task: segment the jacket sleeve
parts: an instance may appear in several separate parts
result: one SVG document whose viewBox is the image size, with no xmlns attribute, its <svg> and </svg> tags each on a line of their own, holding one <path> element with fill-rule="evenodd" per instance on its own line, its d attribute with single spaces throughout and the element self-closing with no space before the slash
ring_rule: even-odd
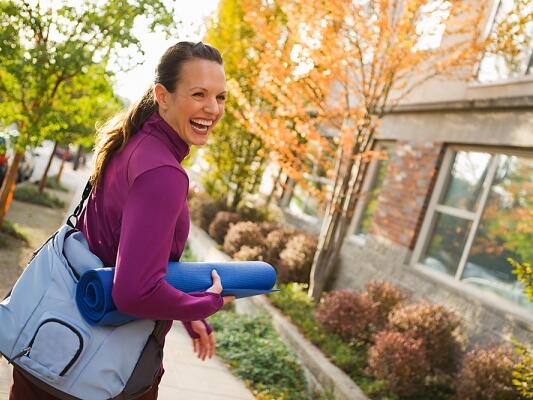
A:
<svg viewBox="0 0 533 400">
<path fill-rule="evenodd" d="M 145 172 L 138 176 L 131 185 L 123 209 L 112 297 L 118 310 L 123 313 L 146 319 L 175 320 L 187 321 L 204 319 L 218 311 L 223 305 L 223 300 L 220 294 L 204 292 L 186 293 L 175 289 L 164 280 L 166 272 L 177 220 L 180 213 L 185 205 L 188 186 L 188 178 L 184 172 L 174 166 L 161 166 Z"/>
</svg>

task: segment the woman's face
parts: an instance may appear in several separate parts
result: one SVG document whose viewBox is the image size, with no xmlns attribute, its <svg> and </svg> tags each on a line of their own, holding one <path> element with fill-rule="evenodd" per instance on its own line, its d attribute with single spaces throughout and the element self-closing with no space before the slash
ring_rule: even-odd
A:
<svg viewBox="0 0 533 400">
<path fill-rule="evenodd" d="M 194 59 L 184 63 L 181 68 L 179 81 L 177 83 L 175 93 L 170 93 L 161 85 L 156 85 L 156 95 L 159 105 L 159 111 L 162 117 L 178 134 L 188 145 L 201 145 L 205 144 L 211 131 L 223 115 L 226 96 L 226 86 L 223 66 L 215 62 L 202 59 Z"/>
</svg>

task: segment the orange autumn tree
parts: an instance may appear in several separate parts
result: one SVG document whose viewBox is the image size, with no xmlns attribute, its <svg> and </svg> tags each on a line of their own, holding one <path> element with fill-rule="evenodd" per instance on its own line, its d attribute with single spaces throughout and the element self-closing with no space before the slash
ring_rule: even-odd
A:
<svg viewBox="0 0 533 400">
<path fill-rule="evenodd" d="M 332 185 L 324 194 L 327 204 L 311 273 L 309 295 L 318 300 L 327 280 L 336 264 L 358 200 L 363 197 L 362 184 L 370 159 L 376 155 L 372 150 L 380 120 L 412 92 L 429 80 L 436 78 L 471 79 L 490 38 L 481 38 L 490 3 L 471 0 L 331 0 L 326 2 L 319 0 L 245 0 L 246 20 L 256 34 L 248 54 L 260 68 L 258 74 L 246 78 L 256 90 L 258 98 L 254 103 L 239 94 L 239 82 L 231 81 L 230 87 L 240 103 L 242 120 L 251 131 L 260 136 L 288 174 L 302 182 L 310 160 L 326 165 Z M 325 140 L 328 133 L 334 132 L 334 141 Z"/>
</svg>

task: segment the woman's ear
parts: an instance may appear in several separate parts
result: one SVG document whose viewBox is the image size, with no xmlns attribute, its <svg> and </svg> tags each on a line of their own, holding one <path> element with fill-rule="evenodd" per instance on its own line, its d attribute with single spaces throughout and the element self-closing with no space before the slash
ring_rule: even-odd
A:
<svg viewBox="0 0 533 400">
<path fill-rule="evenodd" d="M 167 90 L 162 84 L 158 83 L 154 85 L 154 97 L 159 106 L 159 110 L 165 112 L 168 110 L 169 106 L 170 94 Z"/>
</svg>

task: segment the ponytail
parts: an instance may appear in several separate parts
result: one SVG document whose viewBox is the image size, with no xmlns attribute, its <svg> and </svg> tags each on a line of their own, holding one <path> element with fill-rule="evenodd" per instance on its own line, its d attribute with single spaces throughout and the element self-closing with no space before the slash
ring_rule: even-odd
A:
<svg viewBox="0 0 533 400">
<path fill-rule="evenodd" d="M 117 115 L 109 121 L 97 131 L 96 156 L 93 171 L 90 178 L 93 187 L 97 187 L 101 181 L 104 169 L 112 155 L 123 148 L 131 136 L 132 136 L 138 131 L 149 116 L 159 108 L 155 101 L 152 87 L 150 87 L 141 99 L 132 105 L 127 112 Z"/>
</svg>

